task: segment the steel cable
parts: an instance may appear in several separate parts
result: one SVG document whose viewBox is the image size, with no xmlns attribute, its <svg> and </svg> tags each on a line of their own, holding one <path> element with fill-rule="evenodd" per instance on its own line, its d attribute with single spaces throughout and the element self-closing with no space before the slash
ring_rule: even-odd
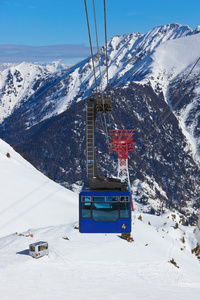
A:
<svg viewBox="0 0 200 300">
<path fill-rule="evenodd" d="M 93 69 L 95 83 L 96 89 L 97 98 L 98 97 L 98 93 L 97 84 L 95 70 L 94 61 L 93 54 L 92 45 L 90 31 L 89 22 L 87 8 L 86 0 L 84 0 L 85 5 L 85 9 L 87 22 L 88 32 L 90 47 L 92 61 Z"/>
<path fill-rule="evenodd" d="M 92 47 L 92 44 L 90 32 L 89 20 L 88 16 L 86 0 L 84 0 L 85 6 L 86 17 L 87 21 L 88 33 L 89 38 L 91 55 L 92 59 L 93 70 L 95 83 L 97 98 L 98 100 L 98 91 L 96 74 L 95 72 L 94 59 Z M 105 0 L 104 1 L 104 16 L 105 36 L 105 49 L 106 65 L 107 85 L 107 98 L 109 95 L 109 89 L 108 71 L 108 65 L 107 46 L 107 38 L 106 19 L 106 9 Z M 109 146 L 109 137 L 105 113 L 102 120 L 102 117 L 100 113 L 100 118 L 102 125 L 103 130 L 107 138 L 107 142 Z M 95 9 L 95 5 L 94 0 L 93 1 L 93 11 L 94 15 L 95 31 L 96 35 L 97 51 L 97 56 L 99 53 L 98 34 L 97 29 L 96 14 Z M 102 80 L 101 68 L 100 63 L 100 57 L 98 57 L 99 65 L 100 85 L 100 89 L 102 97 L 102 98 L 103 111 L 105 111 L 104 107 L 105 103 L 103 95 Z"/>
<path fill-rule="evenodd" d="M 107 50 L 107 35 L 106 20 L 106 9 L 105 0 L 104 1 L 104 19 L 105 35 L 105 48 L 106 64 L 107 80 L 107 97 L 109 94 L 109 84 L 108 77 L 109 79 L 108 74 L 108 65 Z"/>
<path fill-rule="evenodd" d="M 100 89 L 102 97 L 103 109 L 104 107 L 104 101 L 102 87 L 102 78 L 101 71 L 100 62 L 99 51 L 98 36 L 97 27 L 96 18 L 95 5 L 94 0 L 93 1 L 93 7 L 94 17 L 95 27 L 96 39 L 97 49 L 97 53 L 99 64 L 99 68 L 100 84 Z"/>
</svg>

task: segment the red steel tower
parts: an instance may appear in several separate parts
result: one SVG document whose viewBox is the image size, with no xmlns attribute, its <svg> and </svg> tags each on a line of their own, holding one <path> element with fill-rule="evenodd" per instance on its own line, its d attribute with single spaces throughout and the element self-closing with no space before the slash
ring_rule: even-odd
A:
<svg viewBox="0 0 200 300">
<path fill-rule="evenodd" d="M 122 181 L 125 181 L 129 183 L 128 160 L 128 151 L 136 152 L 135 151 L 135 141 L 133 138 L 134 133 L 135 135 L 134 129 L 124 129 L 124 125 L 122 129 L 111 130 L 110 135 L 111 133 L 111 145 L 110 152 L 118 151 L 118 177 L 120 177 Z"/>
<path fill-rule="evenodd" d="M 118 177 L 122 179 L 121 180 L 126 182 L 130 184 L 128 168 L 128 151 L 136 152 L 135 151 L 135 141 L 133 138 L 134 133 L 135 129 L 124 129 L 123 125 L 123 129 L 111 130 L 111 145 L 110 152 L 118 151 Z M 131 203 L 132 211 L 134 211 L 133 202 L 131 198 Z"/>
</svg>

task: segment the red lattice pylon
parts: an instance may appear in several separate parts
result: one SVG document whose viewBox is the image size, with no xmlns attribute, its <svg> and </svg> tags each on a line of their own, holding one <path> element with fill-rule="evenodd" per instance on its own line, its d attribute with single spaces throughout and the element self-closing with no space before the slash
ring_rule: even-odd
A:
<svg viewBox="0 0 200 300">
<path fill-rule="evenodd" d="M 122 179 L 121 180 L 126 182 L 130 184 L 128 168 L 128 151 L 136 152 L 135 151 L 135 141 L 133 138 L 134 133 L 135 135 L 134 129 L 124 129 L 124 126 L 123 129 L 119 129 L 113 130 L 110 131 L 111 137 L 111 145 L 110 152 L 112 152 L 117 151 L 118 155 L 118 177 Z M 133 209 L 133 202 L 132 204 L 132 211 Z"/>
</svg>

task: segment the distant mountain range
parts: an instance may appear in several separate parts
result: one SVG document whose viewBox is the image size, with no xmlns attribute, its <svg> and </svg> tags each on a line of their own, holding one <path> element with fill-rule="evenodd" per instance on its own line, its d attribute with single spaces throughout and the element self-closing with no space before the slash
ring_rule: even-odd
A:
<svg viewBox="0 0 200 300">
<path fill-rule="evenodd" d="M 175 207 L 187 216 L 190 221 L 195 219 L 195 214 L 200 206 L 199 187 L 200 149 L 200 77 L 197 76 L 200 71 L 200 61 L 195 67 L 182 86 L 184 80 L 199 57 L 200 49 L 200 40 L 199 27 L 194 31 L 187 26 L 182 26 L 178 24 L 171 24 L 163 26 L 158 26 L 146 34 L 134 33 L 113 37 L 108 43 L 108 66 L 110 95 L 112 99 L 113 111 L 111 117 L 111 128 L 136 128 L 136 154 L 129 157 L 129 169 L 134 197 L 145 205 L 147 211 L 154 211 L 158 213 L 166 207 Z M 23 63 L 19 65 L 11 66 L 0 72 L 0 136 L 13 146 L 27 159 L 40 170 L 58 182 L 74 190 L 80 187 L 82 180 L 86 177 L 85 154 L 85 104 L 88 98 L 95 93 L 95 84 L 93 74 L 91 57 L 71 67 L 63 67 L 56 71 L 50 72 L 44 67 L 37 64 Z M 100 119 L 97 119 L 96 146 L 100 172 L 110 171 L 116 175 L 117 157 L 108 158 L 105 138 Z M 106 90 L 105 46 L 94 56 L 98 87 L 100 83 L 98 64 L 100 60 L 102 78 L 101 87 Z M 187 91 L 185 97 L 179 102 L 180 97 Z"/>
<path fill-rule="evenodd" d="M 68 64 L 65 64 L 60 60 L 56 61 L 52 61 L 51 63 L 36 63 L 35 61 L 34 65 L 38 65 L 42 66 L 47 70 L 45 71 L 51 72 L 55 72 L 61 69 L 68 68 L 72 65 Z M 19 65 L 19 63 L 0 63 L 0 71 L 2 71 L 11 67 L 15 67 Z"/>
</svg>

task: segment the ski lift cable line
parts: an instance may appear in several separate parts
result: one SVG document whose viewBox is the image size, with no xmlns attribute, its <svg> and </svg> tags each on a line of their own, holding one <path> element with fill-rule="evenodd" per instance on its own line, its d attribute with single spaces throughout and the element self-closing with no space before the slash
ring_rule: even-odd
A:
<svg viewBox="0 0 200 300">
<path fill-rule="evenodd" d="M 92 62 L 94 76 L 96 91 L 97 96 L 98 98 L 98 93 L 97 84 L 95 70 L 94 64 L 94 60 L 92 46 L 90 31 L 89 22 L 87 9 L 87 5 L 86 0 L 84 0 L 85 8 L 86 17 L 87 21 L 88 32 L 90 47 Z"/>
<path fill-rule="evenodd" d="M 34 208 L 35 208 L 40 205 L 41 205 L 42 202 L 44 202 L 54 195 L 58 193 L 61 188 L 62 190 L 62 186 L 57 186 L 56 189 L 51 192 L 49 192 L 47 196 L 46 194 L 40 201 L 35 203 L 29 207 L 23 210 L 21 213 L 14 217 L 13 216 L 11 220 L 9 220 L 5 223 L 0 226 L 0 229 L 7 227 L 8 225 L 12 223 L 16 220 L 20 218 Z M 14 205 L 15 206 L 25 199 L 25 197 L 29 196 L 33 194 L 38 191 L 38 190 L 42 188 L 47 184 L 49 184 L 49 180 L 46 180 L 43 184 L 29 193 L 25 196 L 15 202 Z M 5 213 L 6 210 L 5 210 L 0 213 Z M 11 207 L 11 206 L 7 208 L 10 209 Z M 13 206 L 12 207 L 13 209 Z"/>
<path fill-rule="evenodd" d="M 107 81 L 107 97 L 109 97 L 109 84 L 108 69 L 108 62 L 107 47 L 107 32 L 106 17 L 106 5 L 105 0 L 104 1 L 104 20 L 105 36 L 105 51 L 106 61 L 106 65 Z M 104 120 L 105 124 L 107 137 L 108 143 L 109 146 L 109 136 L 107 127 L 108 127 L 107 125 L 105 116 L 104 115 Z M 110 126 L 110 123 L 109 124 Z"/>
<path fill-rule="evenodd" d="M 105 36 L 105 51 L 106 61 L 106 65 L 107 81 L 107 97 L 109 97 L 109 84 L 108 69 L 108 56 L 107 51 L 108 53 L 107 48 L 107 32 L 106 17 L 106 5 L 105 0 L 104 1 L 104 20 Z M 104 120 L 106 128 L 107 138 L 108 144 L 109 146 L 109 135 L 107 127 L 108 127 L 107 125 L 105 116 L 104 115 Z"/>
<path fill-rule="evenodd" d="M 98 59 L 99 64 L 99 68 L 100 84 L 100 89 L 102 97 L 103 106 L 104 106 L 104 102 L 102 88 L 102 78 L 101 71 L 100 62 L 99 51 L 98 36 L 97 28 L 96 15 L 95 8 L 95 4 L 94 0 L 93 1 L 93 7 L 94 17 L 95 27 L 96 39 Z"/>
<path fill-rule="evenodd" d="M 98 97 L 98 90 L 96 76 L 94 62 L 94 58 L 92 48 L 92 44 L 90 32 L 89 19 L 88 17 L 87 6 L 86 0 L 84 0 L 85 6 L 86 17 L 87 21 L 88 33 L 89 38 L 90 46 L 92 61 L 94 77 L 96 89 L 97 99 Z M 107 98 L 108 96 L 109 91 L 108 88 L 108 68 L 107 49 L 107 38 L 106 19 L 106 11 L 105 0 L 104 1 L 104 17 L 105 35 L 105 49 L 106 63 L 107 81 Z M 107 138 L 107 142 L 109 146 L 109 139 L 108 126 L 107 124 L 105 114 L 103 118 L 103 120 L 100 116 L 103 130 L 104 131 Z M 93 9 L 94 17 L 95 29 L 96 37 L 97 49 L 97 53 L 99 53 L 98 37 L 97 26 L 96 18 L 95 5 L 94 0 L 93 1 Z M 101 75 L 100 60 L 98 57 L 99 61 L 99 66 L 100 80 L 100 84 L 102 96 L 102 103 L 104 107 L 104 102 L 102 89 L 101 84 Z M 104 122 L 104 126 L 103 124 Z"/>
<path fill-rule="evenodd" d="M 172 108 L 165 118 L 163 119 L 161 123 L 159 123 L 161 118 L 165 113 L 168 108 L 168 105 L 159 117 L 157 124 L 155 121 L 153 124 L 154 128 L 149 134 L 146 138 L 146 139 L 153 134 L 155 130 L 156 132 L 156 128 L 163 124 L 164 122 L 171 113 L 174 108 L 178 105 L 183 98 L 187 92 L 188 90 L 196 79 L 198 78 L 199 74 L 195 77 L 195 79 L 192 83 L 181 98 L 176 102 Z M 195 63 L 186 77 L 182 82 L 179 88 L 176 92 L 172 99 L 171 99 L 168 104 L 169 106 L 177 95 L 183 85 L 186 81 L 189 76 L 192 72 L 195 67 L 199 61 L 200 60 L 200 56 Z"/>
<path fill-rule="evenodd" d="M 107 49 L 107 35 L 106 20 L 106 9 L 105 0 L 104 1 L 104 19 L 105 35 L 105 50 L 106 60 L 106 64 L 107 80 L 107 96 L 109 96 L 109 86 L 108 77 L 109 79 L 108 74 L 108 64 Z"/>
<path fill-rule="evenodd" d="M 104 12 L 105 36 L 106 58 L 106 62 L 107 80 L 107 96 L 108 94 L 108 72 L 107 55 L 107 38 L 106 21 L 106 15 L 105 0 L 104 1 Z M 95 9 L 95 5 L 94 0 L 93 1 L 93 7 L 94 17 L 95 29 L 96 37 L 97 49 L 97 53 L 99 53 L 98 36 L 97 29 L 96 16 Z M 99 65 L 100 83 L 100 88 L 102 96 L 102 102 L 104 108 L 104 99 L 102 89 L 102 79 L 101 72 L 100 61 L 100 57 L 98 57 Z M 103 117 L 105 128 L 105 133 L 108 139 L 109 139 L 108 131 L 107 126 L 107 124 L 106 119 L 104 114 L 104 119 Z"/>
<path fill-rule="evenodd" d="M 97 28 L 96 15 L 95 8 L 95 4 L 94 0 L 93 1 L 93 7 L 94 19 L 95 27 L 96 39 L 97 49 L 97 53 L 98 55 L 99 53 L 98 36 Z M 102 88 L 102 79 L 101 72 L 100 59 L 99 54 L 98 56 L 99 67 L 100 83 L 100 89 L 102 97 L 102 101 L 103 109 L 104 111 L 104 100 Z M 105 131 L 104 129 L 103 122 L 102 125 L 103 129 L 107 137 L 108 137 L 107 123 L 106 122 L 105 116 L 104 115 L 104 119 Z M 101 120 L 103 121 L 102 118 Z"/>
<path fill-rule="evenodd" d="M 92 44 L 90 31 L 89 20 L 88 16 L 87 5 L 86 0 L 84 0 L 85 6 L 86 17 L 87 21 L 88 33 L 90 45 L 91 55 L 92 59 L 93 71 L 95 83 L 96 89 L 97 99 L 98 97 L 98 90 L 96 76 L 94 62 L 94 58 L 92 48 Z M 97 27 L 96 20 L 96 16 L 94 0 L 93 1 L 93 9 L 95 25 L 96 38 L 97 46 L 97 50 L 99 53 L 98 38 Z M 103 130 L 107 136 L 108 134 L 107 125 L 104 117 L 104 122 L 105 122 L 104 127 L 102 122 L 102 126 Z M 99 61 L 99 65 L 100 79 L 100 84 L 101 82 L 101 76 L 100 63 L 100 59 Z M 102 93 L 102 100 L 104 106 L 103 97 L 103 91 Z M 105 11 L 105 2 L 104 4 L 104 13 Z"/>
</svg>

